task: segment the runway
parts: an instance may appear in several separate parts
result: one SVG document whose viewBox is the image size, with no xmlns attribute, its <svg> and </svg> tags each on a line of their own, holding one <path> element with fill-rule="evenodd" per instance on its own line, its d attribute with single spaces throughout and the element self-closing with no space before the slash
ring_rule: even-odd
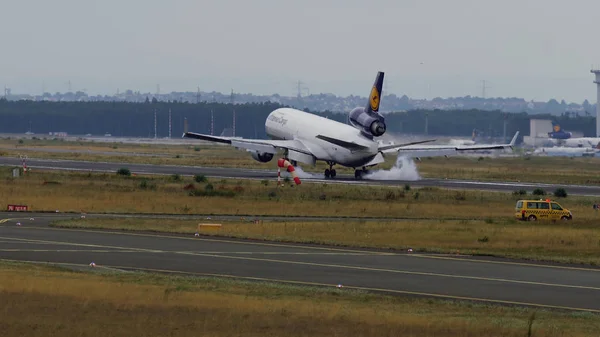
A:
<svg viewBox="0 0 600 337">
<path fill-rule="evenodd" d="M 115 173 L 120 167 L 128 167 L 132 173 L 143 174 L 157 174 L 170 175 L 174 174 L 187 175 L 193 175 L 200 174 L 208 177 L 225 178 L 272 179 L 277 175 L 276 170 L 266 170 L 231 168 L 188 166 L 160 165 L 101 162 L 95 162 L 64 160 L 27 159 L 27 167 L 33 169 L 42 169 L 103 172 Z M 484 182 L 460 180 L 423 179 L 416 181 L 394 180 L 355 180 L 353 176 L 347 175 L 340 175 L 333 179 L 310 178 L 302 177 L 303 181 L 352 184 L 402 186 L 409 184 L 414 187 L 438 187 L 460 189 L 512 192 L 523 189 L 530 193 L 537 188 L 542 188 L 551 191 L 560 187 L 565 188 L 570 195 L 600 196 L 600 186 L 567 185 L 555 184 L 508 182 Z M 22 166 L 21 158 L 0 157 L 0 166 Z"/>
<path fill-rule="evenodd" d="M 61 229 L 47 226 L 52 218 L 79 218 L 60 214 L 20 214 L 0 223 L 0 258 L 7 260 L 63 263 L 87 269 L 92 261 L 98 268 L 108 268 L 112 270 L 139 270 L 241 278 L 251 280 L 274 281 L 305 285 L 334 287 L 341 284 L 344 289 L 359 289 L 399 295 L 427 296 L 448 299 L 455 299 L 593 312 L 600 313 L 600 269 L 555 265 L 531 264 L 505 260 L 442 255 L 430 255 L 362 249 L 345 249 L 323 246 L 269 243 L 245 240 L 222 239 L 187 235 L 166 235 L 99 230 Z"/>
</svg>

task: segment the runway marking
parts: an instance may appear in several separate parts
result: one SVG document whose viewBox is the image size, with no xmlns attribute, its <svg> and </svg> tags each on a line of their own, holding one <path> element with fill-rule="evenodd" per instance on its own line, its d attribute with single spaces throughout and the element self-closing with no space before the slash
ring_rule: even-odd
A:
<svg viewBox="0 0 600 337">
<path fill-rule="evenodd" d="M 573 307 L 524 302 L 488 299 L 475 297 L 457 296 L 423 292 L 418 292 L 381 288 L 355 286 L 344 284 L 342 289 L 350 289 L 368 291 L 384 292 L 398 294 L 423 296 L 434 297 L 453 300 L 461 300 L 513 305 L 538 307 L 542 308 L 581 311 L 596 313 L 600 313 L 600 310 L 596 309 Z M 246 280 L 261 281 L 309 286 L 328 287 L 335 287 L 337 290 L 337 284 L 333 284 L 303 281 L 264 278 L 256 277 L 240 276 L 225 274 L 207 273 L 187 272 L 174 270 L 134 267 L 107 265 L 96 265 L 96 268 L 116 269 L 125 271 L 132 270 L 147 272 L 164 273 L 198 276 L 211 277 L 228 278 Z M 3 259 L 0 260 L 10 262 L 52 265 L 60 265 L 82 267 L 89 267 L 89 265 L 72 263 L 49 262 Z"/>
<path fill-rule="evenodd" d="M 363 256 L 366 254 L 330 253 L 312 253 L 290 252 L 281 254 L 277 252 L 241 252 L 219 251 L 156 251 L 148 252 L 144 251 L 144 253 L 154 253 L 167 254 L 171 253 L 180 254 L 185 254 L 189 253 L 196 254 L 216 254 L 255 255 L 311 255 L 354 256 Z M 138 253 L 141 251 L 124 248 L 122 249 L 99 250 L 89 249 L 91 250 L 81 249 L 34 249 L 12 248 L 2 248 L 0 252 L 76 252 L 89 253 L 93 252 L 104 253 Z M 36 242 L 18 242 L 16 243 L 31 244 L 36 244 Z M 7 243 L 14 243 L 10 241 L 4 241 Z M 43 243 L 47 245 L 52 243 Z"/>
<path fill-rule="evenodd" d="M 236 254 L 259 255 L 311 255 L 324 256 L 322 255 L 331 256 L 372 256 L 372 254 L 354 253 L 345 253 L 339 252 L 341 253 L 329 252 L 250 252 L 252 251 L 246 252 L 224 251 L 175 251 L 178 253 L 191 253 L 214 254 Z"/>
<path fill-rule="evenodd" d="M 552 287 L 582 289 L 589 290 L 600 291 L 600 287 L 596 287 L 576 285 L 561 284 L 541 282 L 505 279 L 499 278 L 447 274 L 428 272 L 421 272 L 405 270 L 377 268 L 345 265 L 283 260 L 234 256 L 220 255 L 205 253 L 198 253 L 186 251 L 177 251 L 155 250 L 140 248 L 124 247 L 103 245 L 83 244 L 53 241 L 35 240 L 28 239 L 14 238 L 16 240 L 36 242 L 52 242 L 59 244 L 88 247 L 108 248 L 141 252 L 164 253 L 199 256 L 227 259 L 278 263 L 294 265 L 300 265 L 343 269 L 364 271 L 379 272 L 436 277 L 474 280 L 506 283 L 523 284 Z M 7 239 L 4 237 L 0 237 L 0 239 Z"/>
<path fill-rule="evenodd" d="M 147 234 L 137 233 L 119 232 L 112 230 L 103 230 L 103 231 L 91 229 L 77 229 L 67 228 L 45 227 L 24 227 L 21 229 L 31 229 L 57 231 L 83 232 L 103 234 L 122 235 L 145 237 L 163 238 L 181 240 L 186 240 L 212 242 L 261 246 L 284 248 L 295 248 L 302 249 L 348 252 L 360 253 L 372 255 L 394 255 L 398 253 L 384 252 L 379 252 L 364 250 L 358 250 L 338 248 L 322 247 L 317 247 L 295 244 L 283 244 L 273 243 L 257 242 L 241 241 L 245 239 L 239 241 L 223 239 L 211 239 L 207 238 L 185 237 L 154 234 Z M 176 235 L 181 233 L 172 233 Z"/>
<path fill-rule="evenodd" d="M 590 272 L 600 272 L 600 269 L 554 265 L 538 264 L 521 262 L 482 260 L 469 258 L 460 258 L 449 256 L 442 256 L 436 255 L 393 252 L 387 252 L 367 251 L 337 248 L 323 247 L 317 247 L 302 245 L 297 243 L 291 244 L 264 243 L 260 242 L 237 241 L 224 239 L 192 238 L 186 237 L 155 234 L 132 233 L 124 232 L 119 232 L 112 230 L 106 230 L 102 231 L 91 229 L 77 229 L 67 228 L 45 227 L 35 227 L 33 229 L 65 231 L 98 233 L 103 234 L 122 235 L 163 238 L 200 241 L 224 243 L 255 245 L 277 247 L 307 249 L 335 251 L 354 252 L 375 255 L 380 255 L 427 258 L 434 259 L 444 259 L 465 262 L 474 262 L 486 264 L 500 264 L 541 268 L 546 268 L 568 270 L 574 270 Z M 32 227 L 23 227 L 23 229 L 32 229 Z"/>
<path fill-rule="evenodd" d="M 49 242 L 29 242 L 19 241 L 15 241 L 15 238 L 5 238 L 10 240 L 0 240 L 0 242 L 6 243 L 17 244 L 21 244 L 40 245 L 56 245 L 55 243 Z"/>
<path fill-rule="evenodd" d="M 7 223 L 9 221 L 10 221 L 15 219 L 8 218 L 6 219 L 0 219 L 0 224 Z"/>
<path fill-rule="evenodd" d="M 52 250 L 54 249 L 0 249 L 0 252 L 74 252 L 87 253 L 91 252 L 96 253 L 138 253 L 138 251 L 124 250 L 92 250 L 60 249 Z"/>
<path fill-rule="evenodd" d="M 104 245 L 86 244 L 66 242 L 54 241 L 43 240 L 31 239 L 20 238 L 4 237 L 0 237 L 0 239 L 11 239 L 15 241 L 20 241 L 28 243 L 42 243 L 59 245 L 76 246 L 87 247 L 108 248 L 115 249 L 128 250 L 140 252 L 170 252 L 168 251 L 156 250 L 152 250 L 140 248 L 125 247 Z"/>
<path fill-rule="evenodd" d="M 520 262 L 498 261 L 486 260 L 481 260 L 470 258 L 463 258 L 448 256 L 441 256 L 421 254 L 411 254 L 410 256 L 417 258 L 438 259 L 456 261 L 460 261 L 480 263 L 487 264 L 500 264 L 521 266 L 530 267 L 547 268 L 558 269 L 571 270 L 591 272 L 600 272 L 600 269 L 596 268 L 573 267 L 569 266 L 551 265 L 536 264 L 532 263 Z"/>
<path fill-rule="evenodd" d="M 179 254 L 199 254 L 197 255 L 211 254 L 266 255 L 311 255 L 352 256 L 369 256 L 373 254 L 337 252 L 270 252 L 234 251 L 189 251 L 167 250 L 151 250 L 143 248 L 138 248 L 114 246 L 76 243 L 53 241 L 48 241 L 32 239 L 18 238 L 9 238 L 12 240 L 6 240 L 7 243 L 48 245 L 92 247 L 110 248 L 114 250 L 101 250 L 98 252 L 114 252 L 118 253 L 125 252 L 163 253 L 166 254 L 170 253 Z M 85 250 L 37 249 L 0 249 L 0 251 L 23 252 L 53 252 L 66 251 L 89 252 L 94 252 L 94 250 Z M 10 239 L 5 237 L 0 237 L 0 239 Z"/>
<path fill-rule="evenodd" d="M 355 266 L 317 263 L 312 262 L 292 261 L 258 258 L 243 257 L 207 254 L 200 253 L 196 254 L 188 252 L 183 252 L 179 254 L 188 254 L 211 257 L 257 261 L 264 262 L 271 262 L 289 264 L 294 264 L 312 266 L 323 267 L 358 270 L 365 271 L 383 272 L 403 274 L 414 275 L 452 278 L 476 280 L 509 283 L 524 284 L 558 287 L 582 289 L 593 290 L 600 291 L 600 287 L 595 287 L 572 285 L 528 281 L 504 279 L 500 278 L 494 278 L 460 275 L 445 274 L 429 272 L 420 272 L 404 270 L 376 268 Z"/>
</svg>

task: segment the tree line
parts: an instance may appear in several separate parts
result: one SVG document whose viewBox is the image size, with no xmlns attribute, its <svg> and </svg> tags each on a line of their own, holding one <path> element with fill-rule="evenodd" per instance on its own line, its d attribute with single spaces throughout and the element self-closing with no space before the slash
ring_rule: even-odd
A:
<svg viewBox="0 0 600 337">
<path fill-rule="evenodd" d="M 188 131 L 211 134 L 211 111 L 213 118 L 215 135 L 221 135 L 225 129 L 229 129 L 230 136 L 233 125 L 233 115 L 235 110 L 235 136 L 250 138 L 266 138 L 264 123 L 267 116 L 273 110 L 284 106 L 271 102 L 236 104 L 205 102 L 194 103 L 171 101 L 149 101 L 144 103 L 99 101 L 93 102 L 8 101 L 0 99 L 0 133 L 23 133 L 31 131 L 37 134 L 47 134 L 51 132 L 66 132 L 72 135 L 103 135 L 107 133 L 119 137 L 155 137 L 155 111 L 156 113 L 156 133 L 159 138 L 167 137 L 169 133 L 169 110 L 171 114 L 171 131 L 174 138 L 180 137 L 184 131 L 184 120 L 187 119 Z M 509 139 L 518 130 L 522 136 L 529 134 L 529 119 L 555 119 L 566 131 L 580 131 L 586 136 L 595 136 L 595 116 L 575 116 L 567 114 L 556 116 L 548 114 L 506 113 L 499 111 L 472 110 L 415 110 L 385 114 L 389 133 L 398 134 L 424 134 L 444 136 L 471 136 L 474 129 L 486 137 L 503 137 L 505 117 L 506 119 L 506 134 Z M 334 113 L 329 111 L 315 112 L 305 109 L 309 112 L 342 122 L 346 122 L 348 114 Z"/>
</svg>

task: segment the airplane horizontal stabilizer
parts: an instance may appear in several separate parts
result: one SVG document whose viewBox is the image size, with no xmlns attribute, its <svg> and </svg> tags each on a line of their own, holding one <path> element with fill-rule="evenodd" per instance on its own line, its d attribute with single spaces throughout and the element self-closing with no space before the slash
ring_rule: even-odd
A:
<svg viewBox="0 0 600 337">
<path fill-rule="evenodd" d="M 495 144 L 473 145 L 463 146 L 441 145 L 427 145 L 417 146 L 411 145 L 399 147 L 396 151 L 400 153 L 401 152 L 429 151 L 434 151 L 445 150 L 458 152 L 463 151 L 485 150 L 504 149 L 513 149 L 519 134 L 519 131 L 517 131 L 509 144 Z"/>
<path fill-rule="evenodd" d="M 385 152 L 389 150 L 395 150 L 402 147 L 413 145 L 420 144 L 428 142 L 432 142 L 436 140 L 435 139 L 433 140 L 427 140 L 414 142 L 401 144 L 396 144 L 380 146 L 378 149 L 381 152 Z"/>
<path fill-rule="evenodd" d="M 189 132 L 185 132 L 182 137 L 185 138 L 191 138 L 220 143 L 231 144 L 231 139 L 227 137 L 220 137 Z"/>
</svg>

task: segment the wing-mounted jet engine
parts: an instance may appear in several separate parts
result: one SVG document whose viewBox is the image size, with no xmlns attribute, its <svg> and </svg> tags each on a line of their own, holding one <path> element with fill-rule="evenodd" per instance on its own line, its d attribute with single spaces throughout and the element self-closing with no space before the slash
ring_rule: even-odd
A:
<svg viewBox="0 0 600 337">
<path fill-rule="evenodd" d="M 264 163 L 270 162 L 273 159 L 274 155 L 275 154 L 270 153 L 254 151 L 251 151 L 251 155 L 254 160 Z"/>
</svg>

